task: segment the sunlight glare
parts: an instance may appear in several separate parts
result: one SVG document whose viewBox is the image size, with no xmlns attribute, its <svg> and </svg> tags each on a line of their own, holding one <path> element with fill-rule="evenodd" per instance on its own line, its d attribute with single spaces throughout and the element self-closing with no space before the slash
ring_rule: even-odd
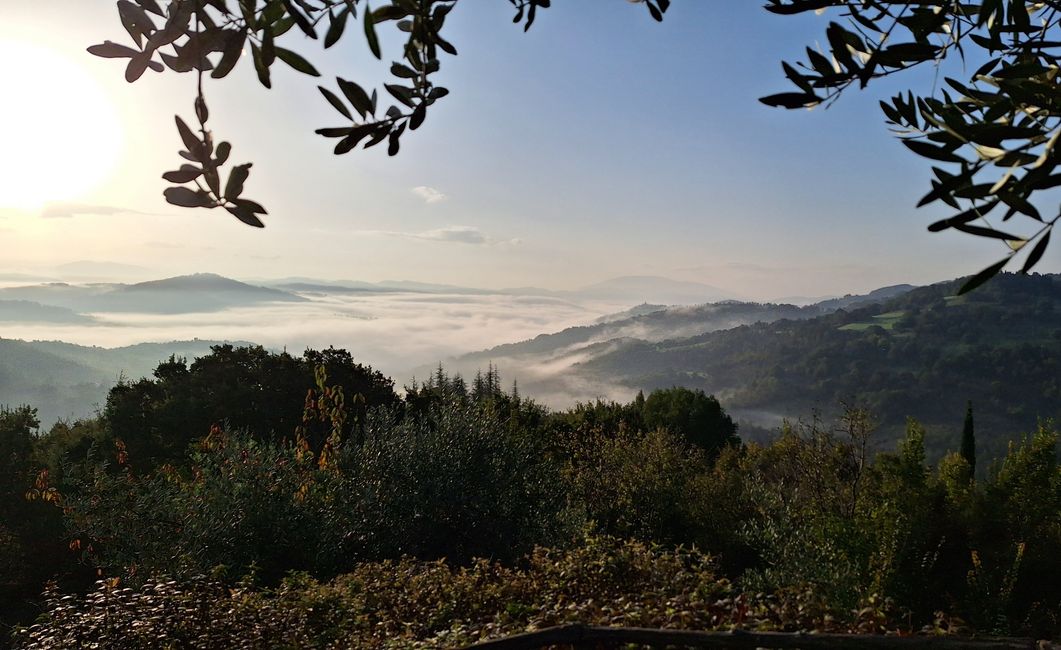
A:
<svg viewBox="0 0 1061 650">
<path fill-rule="evenodd" d="M 0 208 L 12 208 L 30 212 L 37 211 L 46 203 L 80 198 L 103 182 L 114 168 L 121 148 L 122 131 L 116 109 L 101 87 L 82 66 L 52 50 L 31 43 L 0 39 L 0 79 L 4 87 L 4 99 L 0 103 L 0 128 L 3 134 L 0 156 Z"/>
</svg>

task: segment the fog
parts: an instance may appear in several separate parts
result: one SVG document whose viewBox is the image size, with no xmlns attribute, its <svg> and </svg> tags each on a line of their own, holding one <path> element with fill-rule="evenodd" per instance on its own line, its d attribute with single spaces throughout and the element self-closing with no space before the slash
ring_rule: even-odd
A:
<svg viewBox="0 0 1061 650">
<path fill-rule="evenodd" d="M 137 343 L 197 339 L 249 341 L 274 349 L 300 353 L 307 347 L 342 347 L 350 351 L 358 361 L 369 364 L 395 379 L 399 385 L 408 382 L 416 371 L 458 355 L 517 341 L 576 325 L 587 324 L 602 315 L 628 308 L 629 303 L 564 300 L 548 297 L 527 296 L 368 292 L 353 294 L 304 293 L 310 302 L 265 304 L 204 313 L 169 314 L 91 313 L 93 324 L 33 323 L 6 322 L 0 325 L 0 336 L 28 340 L 58 340 L 84 345 L 118 347 Z"/>
</svg>

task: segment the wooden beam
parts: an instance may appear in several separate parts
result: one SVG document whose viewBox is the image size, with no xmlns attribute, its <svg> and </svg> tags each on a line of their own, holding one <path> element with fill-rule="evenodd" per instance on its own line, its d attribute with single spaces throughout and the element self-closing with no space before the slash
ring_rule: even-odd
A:
<svg viewBox="0 0 1061 650">
<path fill-rule="evenodd" d="M 1025 639 L 992 638 L 984 637 L 863 635 L 731 631 L 719 632 L 588 626 L 575 624 L 544 629 L 477 643 L 466 647 L 481 650 L 534 650 L 553 645 L 571 645 L 576 646 L 634 644 L 663 647 L 706 648 L 724 650 L 754 650 L 758 648 L 814 650 L 833 650 L 843 648 L 879 650 L 1050 650 L 1054 647 L 1048 642 Z"/>
</svg>

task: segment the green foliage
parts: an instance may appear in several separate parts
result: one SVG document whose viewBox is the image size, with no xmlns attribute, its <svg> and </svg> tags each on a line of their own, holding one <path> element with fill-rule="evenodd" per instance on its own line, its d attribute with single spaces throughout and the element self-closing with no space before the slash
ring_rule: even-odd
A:
<svg viewBox="0 0 1061 650">
<path fill-rule="evenodd" d="M 1056 630 L 1061 620 L 1061 559 L 1056 552 L 1061 546 L 1061 468 L 1058 464 L 1058 431 L 1045 424 L 1019 444 L 1013 444 L 984 487 L 974 511 L 973 531 L 974 567 L 974 595 L 981 597 L 976 623 L 986 629 L 1004 630 L 1026 626 Z"/>
<path fill-rule="evenodd" d="M 315 449 L 302 437 L 292 445 L 260 440 L 246 433 L 226 434 L 218 427 L 197 446 L 182 469 L 167 465 L 148 473 L 134 472 L 135 458 L 119 446 L 113 463 L 98 464 L 84 479 L 72 479 L 62 488 L 70 535 L 95 563 L 117 573 L 190 575 L 207 574 L 219 567 L 237 578 L 253 571 L 273 582 L 290 569 L 330 576 L 361 561 L 409 554 L 423 558 L 446 558 L 460 562 L 482 555 L 510 559 L 543 542 L 569 535 L 558 474 L 529 436 L 510 432 L 493 410 L 473 404 L 452 403 L 431 406 L 421 417 L 398 418 L 382 411 L 369 415 L 363 443 L 349 437 Z"/>
<path fill-rule="evenodd" d="M 662 427 L 672 431 L 691 444 L 703 450 L 710 456 L 716 455 L 723 447 L 740 443 L 736 425 L 714 396 L 708 396 L 701 390 L 674 387 L 669 389 L 653 391 L 646 400 L 643 409 L 644 426 L 651 428 Z"/>
<path fill-rule="evenodd" d="M 82 599 L 50 592 L 42 621 L 16 636 L 16 648 L 65 648 L 89 637 L 101 648 L 162 644 L 183 647 L 236 647 L 271 645 L 281 638 L 285 647 L 384 647 L 427 648 L 458 647 L 474 642 L 568 622 L 684 629 L 719 630 L 742 628 L 757 630 L 871 632 L 909 628 L 884 607 L 872 605 L 855 613 L 836 609 L 808 590 L 786 590 L 770 594 L 744 592 L 717 574 L 710 556 L 688 549 L 667 550 L 658 546 L 592 536 L 572 550 L 536 548 L 517 569 L 482 560 L 461 568 L 409 559 L 363 564 L 351 573 L 324 584 L 305 576 L 293 576 L 275 589 L 256 590 L 244 585 L 231 591 L 217 582 L 152 580 L 136 590 L 103 583 Z"/>
<path fill-rule="evenodd" d="M 926 426 L 926 453 L 933 462 L 956 447 L 968 398 L 976 404 L 976 451 L 982 460 L 1004 456 L 1008 440 L 1035 427 L 1038 417 L 1061 418 L 1061 339 L 1055 335 L 1061 313 L 1061 277 L 1054 275 L 1019 276 L 1005 273 L 973 294 L 954 298 L 959 283 L 950 282 L 919 288 L 878 305 L 837 312 L 811 320 L 764 323 L 655 343 L 632 341 L 575 367 L 585 381 L 610 381 L 634 390 L 681 385 L 724 396 L 727 409 L 735 413 L 806 414 L 817 406 L 830 409 L 847 400 L 864 405 L 880 418 L 881 437 L 890 445 L 902 437 L 907 416 L 914 416 Z M 890 329 L 843 330 L 845 325 L 873 320 L 876 315 L 900 311 L 906 314 Z"/>
<path fill-rule="evenodd" d="M 963 425 L 960 452 L 962 457 L 969 466 L 969 475 L 971 479 L 975 475 L 976 461 L 976 445 L 972 404 L 971 400 L 967 406 L 965 418 Z"/>
<path fill-rule="evenodd" d="M 103 414 L 112 438 L 124 442 L 138 469 L 145 470 L 167 463 L 180 464 L 189 444 L 205 435 L 216 425 L 228 430 L 246 430 L 263 440 L 281 441 L 293 439 L 296 430 L 302 423 L 307 393 L 316 387 L 314 368 L 324 367 L 331 384 L 342 386 L 348 399 L 344 405 L 344 438 L 363 426 L 369 409 L 375 407 L 395 407 L 398 403 L 392 381 L 373 369 L 354 362 L 349 353 L 342 349 L 307 350 L 301 358 L 284 353 L 272 353 L 259 346 L 234 347 L 228 344 L 213 346 L 210 354 L 197 358 L 189 365 L 184 359 L 172 358 L 156 367 L 155 378 L 120 384 L 109 393 Z M 314 429 L 312 444 L 318 450 L 326 435 Z"/>
<path fill-rule="evenodd" d="M 625 430 L 613 435 L 592 433 L 578 439 L 572 444 L 571 457 L 565 469 L 569 495 L 585 510 L 585 515 L 603 531 L 612 535 L 674 543 L 699 541 L 698 530 L 711 523 L 703 517 L 704 482 L 709 467 L 702 451 L 691 447 L 678 436 L 660 428 L 647 433 Z"/>
<path fill-rule="evenodd" d="M 785 425 L 772 443 L 739 445 L 731 421 L 715 399 L 695 390 L 665 389 L 625 404 L 598 402 L 553 414 L 513 391 L 505 392 L 493 367 L 470 383 L 441 369 L 397 400 L 390 387 L 340 351 L 310 352 L 302 360 L 253 349 L 222 348 L 190 365 L 175 358 L 157 367 L 155 379 L 136 383 L 154 432 L 165 415 L 214 414 L 229 406 L 241 424 L 269 427 L 270 435 L 221 424 L 223 417 L 179 451 L 148 436 L 115 436 L 120 417 L 58 425 L 38 436 L 32 408 L 0 412 L 0 443 L 9 462 L 2 479 L 0 544 L 7 553 L 9 595 L 35 589 L 48 577 L 70 575 L 73 555 L 108 580 L 83 599 L 51 593 L 33 647 L 59 647 L 70 634 L 86 634 L 106 646 L 144 633 L 187 645 L 209 637 L 221 645 L 289 637 L 294 645 L 449 644 L 571 620 L 671 627 L 848 630 L 971 629 L 1003 634 L 1057 635 L 1061 626 L 1061 484 L 1056 431 L 1046 422 L 973 482 L 967 458 L 955 451 L 931 468 L 925 428 L 910 420 L 895 448 L 881 452 L 873 420 L 865 409 L 849 408 L 831 424 L 820 417 Z M 369 408 L 335 378 L 377 387 L 387 407 Z M 116 413 L 133 413 L 127 387 L 118 390 Z M 292 425 L 288 436 L 275 434 L 277 421 Z M 701 435 L 717 424 L 730 437 Z"/>
<path fill-rule="evenodd" d="M 948 58 L 975 65 L 960 71 L 967 80 L 948 77 L 927 97 L 902 92 L 880 106 L 907 148 L 925 159 L 944 164 L 933 168 L 932 190 L 921 199 L 919 206 L 940 201 L 957 213 L 928 227 L 933 231 L 952 229 L 999 241 L 1007 256 L 967 281 L 958 293 L 969 292 L 997 274 L 1024 248 L 1030 249 L 1020 272 L 1028 273 L 1041 259 L 1060 214 L 1044 216 L 1032 201 L 1058 185 L 1057 167 L 1061 160 L 1056 146 L 1061 130 L 1061 108 L 1058 103 L 1058 32 L 1061 22 L 1055 4 L 1022 0 L 919 4 L 896 0 L 770 0 L 766 10 L 783 15 L 834 9 L 847 20 L 829 23 L 826 33 L 829 56 L 807 47 L 807 61 L 794 66 L 783 63 L 785 74 L 798 90 L 762 98 L 767 105 L 795 108 L 833 103 L 844 90 L 856 84 L 863 88 L 872 81 L 928 63 L 939 68 Z M 1005 222 L 1018 215 L 1030 222 L 1022 235 L 1011 222 L 1004 231 L 987 220 L 993 211 Z"/>
<path fill-rule="evenodd" d="M 39 426 L 36 410 L 26 405 L 11 409 L 0 406 L 0 627 L 13 615 L 23 615 L 27 609 L 27 603 L 36 596 L 42 582 L 64 572 L 69 568 L 64 561 L 66 548 L 61 536 L 62 524 L 59 511 L 51 505 L 57 497 L 56 492 L 45 492 L 36 488 L 42 487 L 34 458 Z"/>
<path fill-rule="evenodd" d="M 27 510 L 25 500 L 20 498 L 32 482 L 33 471 L 30 462 L 33 449 L 33 439 L 39 425 L 35 409 L 26 406 L 13 409 L 0 408 L 0 554 L 4 559 L 0 565 L 0 598 L 8 591 L 25 580 L 24 570 L 31 541 L 25 526 Z"/>
<path fill-rule="evenodd" d="M 364 495 L 358 506 L 362 523 L 356 533 L 356 551 L 366 557 L 392 557 L 403 552 L 424 558 L 444 557 L 457 562 L 476 557 L 511 559 L 527 551 L 536 543 L 551 543 L 571 534 L 558 469 L 546 454 L 542 440 L 526 430 L 509 426 L 508 415 L 492 402 L 470 403 L 451 401 L 431 406 L 425 413 L 399 420 L 389 415 L 370 420 L 363 447 L 349 449 L 350 472 L 355 482 L 353 493 Z"/>
</svg>

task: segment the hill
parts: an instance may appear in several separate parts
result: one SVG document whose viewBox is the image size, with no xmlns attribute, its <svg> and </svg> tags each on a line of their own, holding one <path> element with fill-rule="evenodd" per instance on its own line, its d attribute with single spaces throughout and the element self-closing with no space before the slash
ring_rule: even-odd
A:
<svg viewBox="0 0 1061 650">
<path fill-rule="evenodd" d="M 764 425 L 775 424 L 782 417 L 807 417 L 816 409 L 833 412 L 842 400 L 867 405 L 879 418 L 886 439 L 897 435 L 909 415 L 928 425 L 930 450 L 937 454 L 955 446 L 967 399 L 973 402 L 984 457 L 1001 455 L 1008 440 L 1035 427 L 1038 418 L 1061 417 L 1061 275 L 1027 276 L 1003 275 L 968 296 L 954 297 L 960 280 L 919 288 L 872 306 L 834 312 L 811 319 L 764 322 L 693 336 L 660 341 L 626 339 L 589 356 L 570 370 L 581 382 L 610 381 L 630 391 L 677 385 L 699 388 L 718 395 L 729 408 Z"/>
<path fill-rule="evenodd" d="M 222 342 L 201 340 L 147 343 L 117 348 L 90 347 L 54 341 L 28 341 L 0 339 L 0 405 L 12 407 L 26 403 L 38 409 L 42 424 L 47 427 L 60 418 L 73 419 L 92 415 L 97 405 L 102 405 L 110 388 L 122 377 L 133 379 L 150 375 L 159 362 L 174 355 L 192 358 L 208 354 L 211 346 Z"/>
<path fill-rule="evenodd" d="M 639 343 L 667 341 L 756 323 L 783 320 L 805 320 L 831 313 L 840 303 L 832 299 L 823 303 L 801 307 L 789 304 L 757 303 L 729 301 L 689 306 L 638 305 L 624 312 L 604 316 L 587 325 L 568 328 L 559 332 L 460 356 L 444 363 L 451 369 L 469 376 L 492 362 L 507 377 L 516 379 L 525 392 L 555 406 L 566 407 L 574 401 L 598 398 L 629 399 L 637 392 L 636 384 L 617 380 L 602 373 L 582 372 L 583 365 L 597 358 Z M 892 296 L 900 289 L 858 296 L 846 296 L 844 300 L 872 303 L 885 295 Z M 425 366 L 417 369 L 417 376 L 426 376 L 432 368 Z"/>
<path fill-rule="evenodd" d="M 51 283 L 0 288 L 0 300 L 23 300 L 66 309 L 81 313 L 99 313 L 116 312 L 165 314 L 210 312 L 271 302 L 300 302 L 308 299 L 288 291 L 252 285 L 209 273 L 200 273 L 132 284 L 99 283 L 87 284 Z"/>
<path fill-rule="evenodd" d="M 0 300 L 0 322 L 47 323 L 74 324 L 88 324 L 94 322 L 93 318 L 66 308 L 40 304 L 36 302 L 23 300 Z"/>
</svg>

